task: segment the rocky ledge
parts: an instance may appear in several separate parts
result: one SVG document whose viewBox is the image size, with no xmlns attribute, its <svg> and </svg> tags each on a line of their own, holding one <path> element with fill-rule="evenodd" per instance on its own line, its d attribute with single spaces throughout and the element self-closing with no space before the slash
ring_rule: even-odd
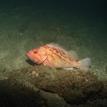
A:
<svg viewBox="0 0 107 107">
<path fill-rule="evenodd" d="M 1 91 L 10 97 L 11 96 L 13 100 L 15 96 L 16 101 L 18 98 L 18 100 L 22 98 L 22 104 L 21 102 L 22 106 L 24 101 L 24 103 L 28 106 L 30 103 L 27 103 L 31 101 L 31 104 L 29 107 L 34 107 L 32 106 L 36 105 L 39 107 L 55 107 L 53 106 L 59 107 L 59 106 L 63 107 L 67 107 L 73 105 L 77 105 L 89 102 L 90 101 L 97 99 L 99 97 L 100 99 L 103 95 L 102 93 L 106 94 L 104 98 L 106 98 L 107 96 L 106 97 L 107 92 L 102 90 L 104 90 L 104 85 L 102 81 L 98 80 L 96 76 L 90 71 L 86 72 L 84 71 L 76 70 L 68 71 L 60 69 L 54 69 L 42 66 L 32 66 L 34 67 L 25 68 L 17 70 L 14 70 L 10 72 L 6 75 L 5 79 L 0 81 L 1 86 L 2 86 L 1 90 L 4 90 L 5 88 L 5 92 L 3 91 Z M 17 93 L 20 95 L 22 95 L 22 97 L 18 97 Z M 0 97 L 1 99 L 3 98 L 1 97 Z M 5 100 L 7 98 L 6 96 Z M 8 95 L 7 93 L 8 91 Z M 25 96 L 25 100 L 24 98 Z"/>
</svg>

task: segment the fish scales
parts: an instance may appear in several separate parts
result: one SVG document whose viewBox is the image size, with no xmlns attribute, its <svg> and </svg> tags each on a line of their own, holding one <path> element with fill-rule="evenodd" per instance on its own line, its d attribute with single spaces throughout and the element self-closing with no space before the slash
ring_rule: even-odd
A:
<svg viewBox="0 0 107 107">
<path fill-rule="evenodd" d="M 47 55 L 49 55 L 53 57 L 54 58 L 52 59 L 56 59 L 54 57 L 56 57 L 56 56 L 60 59 L 64 61 L 69 63 L 70 65 L 71 61 L 75 60 L 73 58 L 67 54 L 67 52 L 65 52 L 62 50 L 58 48 L 53 47 L 45 46 L 46 49 L 50 51 L 50 54 Z M 47 51 L 47 53 L 48 53 L 48 52 Z"/>
<path fill-rule="evenodd" d="M 90 58 L 87 58 L 80 60 L 75 57 L 74 54 L 71 53 L 67 51 L 58 45 L 54 44 L 48 44 L 41 46 L 37 48 L 31 50 L 26 53 L 27 56 L 30 60 L 39 65 L 40 64 L 41 64 L 51 67 L 60 68 L 58 67 L 63 68 L 77 68 L 83 70 L 89 70 L 91 63 L 91 62 Z"/>
</svg>

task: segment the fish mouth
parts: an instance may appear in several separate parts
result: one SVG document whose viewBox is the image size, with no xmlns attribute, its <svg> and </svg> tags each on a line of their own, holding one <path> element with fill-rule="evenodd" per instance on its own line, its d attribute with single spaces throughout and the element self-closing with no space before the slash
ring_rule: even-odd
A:
<svg viewBox="0 0 107 107">
<path fill-rule="evenodd" d="M 36 63 L 29 59 L 26 59 L 26 62 L 31 65 L 33 66 L 38 64 L 36 64 Z"/>
<path fill-rule="evenodd" d="M 44 62 L 47 58 L 47 56 L 46 56 L 41 60 L 40 60 L 36 58 L 32 57 L 32 56 L 29 52 L 27 53 L 26 54 L 26 55 L 28 59 L 27 61 L 28 63 L 31 62 L 37 65 L 40 65 L 44 63 Z M 29 62 L 29 60 L 30 60 L 30 61 Z"/>
<path fill-rule="evenodd" d="M 36 64 L 37 64 L 37 60 L 36 62 L 33 58 L 34 57 L 30 57 L 32 56 L 28 54 L 30 53 L 26 53 L 26 55 L 28 59 L 26 60 L 30 60 L 28 62 L 30 61 L 31 63 L 31 61 Z"/>
<path fill-rule="evenodd" d="M 26 59 L 26 62 L 30 64 L 31 65 L 38 65 L 38 61 L 35 60 L 31 57 L 27 56 L 28 59 Z"/>
<path fill-rule="evenodd" d="M 26 62 L 31 62 L 37 65 L 39 65 L 43 63 L 45 61 L 39 61 L 39 60 L 35 58 L 35 60 L 28 52 L 26 55 L 28 59 L 29 60 L 31 60 Z"/>
</svg>

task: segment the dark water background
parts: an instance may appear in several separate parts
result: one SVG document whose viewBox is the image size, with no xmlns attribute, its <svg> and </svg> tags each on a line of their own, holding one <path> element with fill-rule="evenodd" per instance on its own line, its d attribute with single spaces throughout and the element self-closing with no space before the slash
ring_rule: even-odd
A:
<svg viewBox="0 0 107 107">
<path fill-rule="evenodd" d="M 25 54 L 28 50 L 43 44 L 52 42 L 57 43 L 69 50 L 75 50 L 80 58 L 81 59 L 85 57 L 90 57 L 92 60 L 92 67 L 100 76 L 100 73 L 102 77 L 106 77 L 107 69 L 107 15 L 106 13 L 107 9 L 106 4 L 106 0 L 87 0 L 89 1 L 81 0 L 70 0 L 64 1 L 58 0 L 60 1 L 54 0 L 53 1 L 49 0 L 44 1 L 42 0 L 37 1 L 35 0 L 2 0 L 4 1 L 0 1 L 0 65 L 1 69 L 5 68 L 10 70 L 20 68 L 25 66 L 29 66 L 26 62 L 25 60 L 26 58 Z"/>
<path fill-rule="evenodd" d="M 35 97 L 29 97 L 29 91 L 25 92 L 28 97 L 23 96 L 24 89 L 19 85 L 14 81 L 16 79 L 13 75 L 13 80 L 11 78 L 10 82 L 6 81 L 6 75 L 13 72 L 17 69 L 20 69 L 24 67 L 28 67 L 30 66 L 26 61 L 26 52 L 31 49 L 47 43 L 52 43 L 50 42 L 56 43 L 62 46 L 66 49 L 71 51 L 74 50 L 78 55 L 81 60 L 86 57 L 90 57 L 92 61 L 92 66 L 91 71 L 97 75 L 99 79 L 107 81 L 107 9 L 106 0 L 37 0 L 0 0 L 0 88 L 0 107 L 1 107 L 1 104 L 6 105 L 12 105 L 16 100 L 15 105 L 19 105 L 16 99 L 19 98 L 19 101 L 21 101 L 23 107 L 23 104 L 30 106 L 35 106 Z M 92 104 L 97 103 L 102 105 L 106 105 L 106 98 L 97 101 Z M 27 81 L 25 81 L 23 76 L 22 80 L 24 80 L 28 87 L 32 88 Z M 74 107 L 83 107 L 81 104 Z M 37 96 L 36 100 L 39 102 L 40 100 Z M 16 77 L 21 81 L 16 73 Z M 16 89 L 13 93 L 14 87 L 15 85 Z M 34 95 L 31 91 L 31 96 Z M 10 103 L 5 104 L 6 101 Z M 23 103 L 24 99 L 26 101 Z"/>
</svg>

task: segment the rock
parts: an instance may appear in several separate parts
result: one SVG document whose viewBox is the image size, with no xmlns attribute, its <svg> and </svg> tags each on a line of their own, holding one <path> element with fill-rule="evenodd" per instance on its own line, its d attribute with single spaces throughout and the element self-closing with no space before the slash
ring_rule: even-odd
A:
<svg viewBox="0 0 107 107">
<path fill-rule="evenodd" d="M 43 97 L 40 95 L 38 90 L 34 91 L 33 89 L 27 87 L 23 84 L 20 84 L 16 79 L 10 78 L 8 79 L 0 80 L 0 107 L 47 107 L 47 106 Z"/>
<path fill-rule="evenodd" d="M 24 80 L 28 81 L 35 86 L 42 90 L 53 93 L 57 94 L 65 99 L 68 103 L 73 104 L 81 103 L 88 100 L 90 98 L 95 96 L 101 92 L 103 88 L 103 86 L 102 82 L 98 80 L 96 76 L 90 72 L 76 70 L 74 71 L 67 71 L 59 69 L 60 70 L 52 69 L 47 67 L 41 66 L 36 66 L 34 67 L 24 68 L 20 70 L 19 70 L 13 72 L 18 72 L 24 79 Z"/>
<path fill-rule="evenodd" d="M 64 101 L 65 100 L 56 94 L 48 92 L 42 91 L 40 91 L 40 95 L 45 99 L 48 107 L 67 107 L 68 104 Z"/>
</svg>

